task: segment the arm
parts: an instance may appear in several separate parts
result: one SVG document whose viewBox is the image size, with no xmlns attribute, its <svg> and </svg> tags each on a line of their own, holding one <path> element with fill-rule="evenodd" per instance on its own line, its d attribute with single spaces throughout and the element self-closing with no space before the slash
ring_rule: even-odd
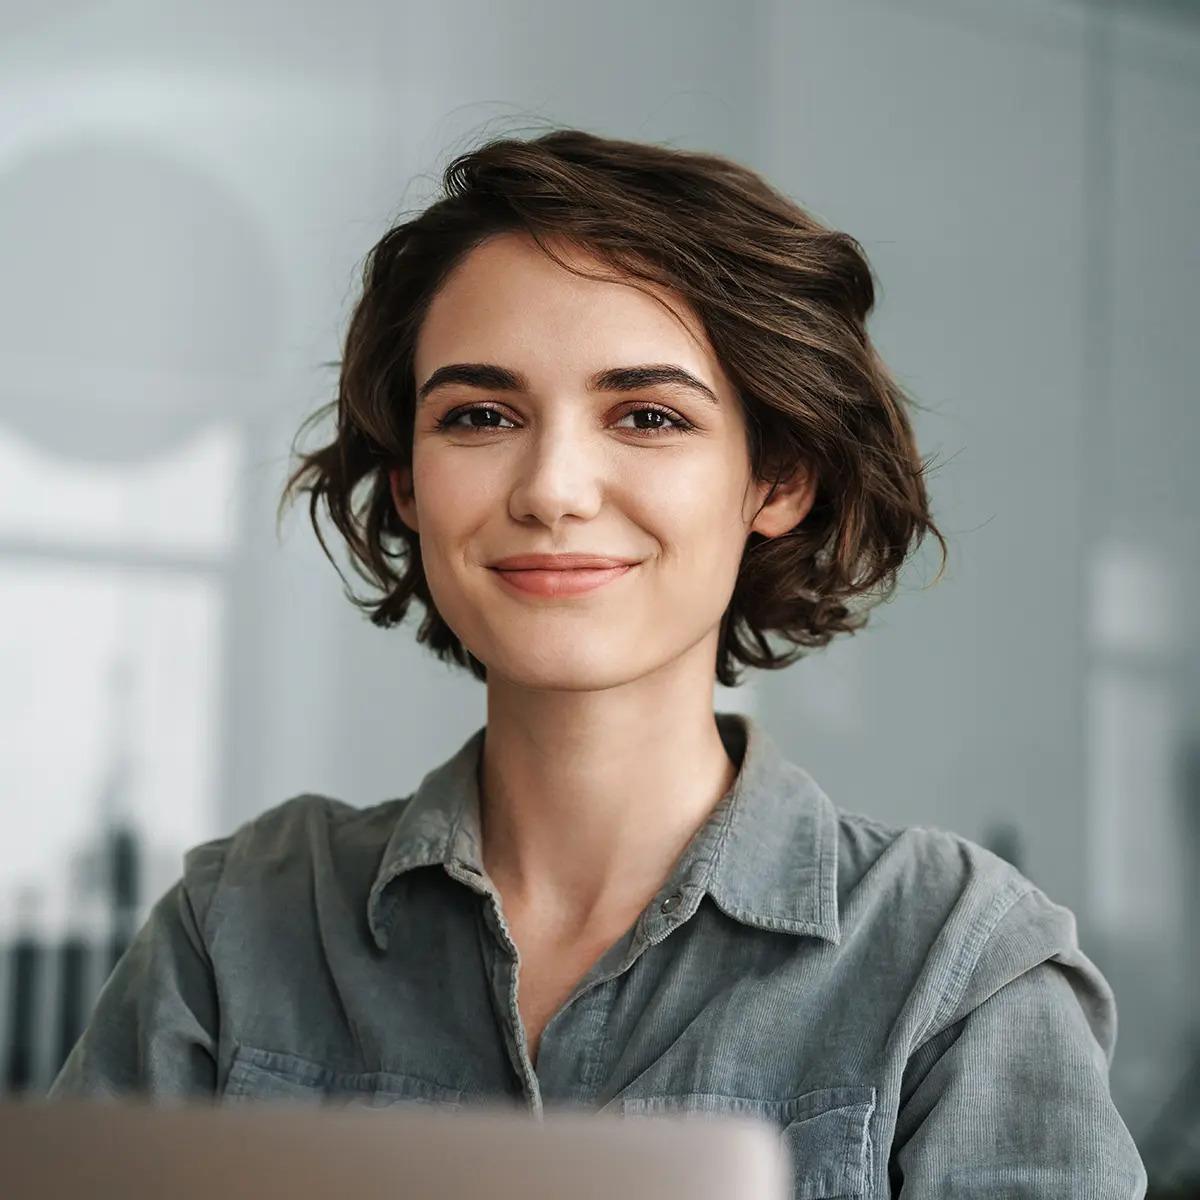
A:
<svg viewBox="0 0 1200 1200">
<path fill-rule="evenodd" d="M 899 1197 L 1095 1198 L 1101 1200 L 1138 1200 L 1146 1194 L 1147 1178 L 1138 1150 L 1111 1097 L 1108 1078 L 1118 1028 L 1114 996 L 1102 973 L 1075 945 L 1074 916 L 1035 888 L 1014 903 L 986 944 L 957 1002 L 949 1006 L 948 1019 L 909 1059 L 890 1167 L 894 1189 Z"/>
<path fill-rule="evenodd" d="M 204 918 L 222 864 L 225 839 L 195 847 L 186 853 L 184 875 L 156 902 L 147 919 L 101 989 L 88 1024 L 49 1089 L 49 1100 L 74 1095 L 103 1097 L 127 1093 L 213 1096 L 216 1092 L 218 1004 L 213 970 L 202 931 Z"/>
</svg>

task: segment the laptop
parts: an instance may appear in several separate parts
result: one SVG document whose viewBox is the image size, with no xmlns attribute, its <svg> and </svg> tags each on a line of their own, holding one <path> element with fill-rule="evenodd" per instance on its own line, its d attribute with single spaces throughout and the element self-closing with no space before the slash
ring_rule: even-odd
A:
<svg viewBox="0 0 1200 1200">
<path fill-rule="evenodd" d="M 756 1118 L 719 1114 L 624 1116 L 549 1109 L 542 1120 L 510 1107 L 481 1106 L 453 1112 L 406 1106 L 387 1108 L 302 1106 L 281 1102 L 231 1106 L 198 1101 L 122 1098 L 9 1099 L 0 1103 L 0 1154 L 4 1197 L 106 1200 L 235 1200 L 571 1200 L 787 1200 L 792 1190 L 790 1165 L 776 1127 Z"/>
</svg>

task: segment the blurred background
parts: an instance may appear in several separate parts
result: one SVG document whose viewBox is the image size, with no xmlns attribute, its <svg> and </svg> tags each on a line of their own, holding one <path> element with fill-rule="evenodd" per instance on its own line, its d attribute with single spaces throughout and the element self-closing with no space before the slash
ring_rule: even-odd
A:
<svg viewBox="0 0 1200 1200">
<path fill-rule="evenodd" d="M 862 241 L 881 283 L 872 336 L 922 410 L 914 414 L 938 522 L 952 543 L 947 577 L 926 591 L 937 561 L 927 546 L 865 630 L 790 668 L 716 693 L 716 707 L 752 712 L 842 807 L 890 822 L 946 827 L 997 850 L 1077 916 L 1080 943 L 1113 983 L 1121 1018 L 1111 1088 L 1161 1194 L 1200 1171 L 1200 721 L 1198 308 L 1200 303 L 1200 2 L 1047 0 L 659 0 L 655 3 L 314 0 L 0 0 L 0 1086 L 13 1093 L 45 1088 L 83 1024 L 100 983 L 155 899 L 179 876 L 182 852 L 300 791 L 322 791 L 361 805 L 406 794 L 484 720 L 484 689 L 416 648 L 410 629 L 376 630 L 349 604 L 297 506 L 276 538 L 273 513 L 299 420 L 328 398 L 363 255 L 396 217 L 433 199 L 439 170 L 458 151 L 533 119 L 727 154 L 760 171 L 815 214 Z"/>
</svg>

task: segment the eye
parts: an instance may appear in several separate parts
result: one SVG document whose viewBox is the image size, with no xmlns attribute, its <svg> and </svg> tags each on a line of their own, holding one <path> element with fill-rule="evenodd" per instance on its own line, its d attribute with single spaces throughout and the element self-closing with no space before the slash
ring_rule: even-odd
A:
<svg viewBox="0 0 1200 1200">
<path fill-rule="evenodd" d="M 500 427 L 493 423 L 460 425 L 458 422 L 460 418 L 472 413 L 488 413 L 493 414 L 498 418 L 507 420 L 499 410 L 491 406 L 470 406 L 454 410 L 437 421 L 435 428 L 439 430 L 453 428 L 462 430 L 487 429 L 494 429 Z"/>
<path fill-rule="evenodd" d="M 671 410 L 657 405 L 641 405 L 626 412 L 622 418 L 647 413 L 653 414 L 672 424 L 661 424 L 639 429 L 635 431 L 655 435 L 660 433 L 681 432 L 689 432 L 694 428 L 691 423 Z"/>
<path fill-rule="evenodd" d="M 496 430 L 503 427 L 496 422 L 509 420 L 498 408 L 488 405 L 472 405 L 453 410 L 437 421 L 435 426 L 437 430 L 454 429 L 460 431 Z M 633 432 L 650 437 L 677 432 L 689 432 L 695 427 L 688 420 L 666 407 L 653 404 L 641 404 L 626 411 L 620 419 L 647 413 L 654 414 L 662 423 L 634 428 Z M 462 418 L 477 413 L 494 414 L 495 420 L 461 423 Z"/>
</svg>

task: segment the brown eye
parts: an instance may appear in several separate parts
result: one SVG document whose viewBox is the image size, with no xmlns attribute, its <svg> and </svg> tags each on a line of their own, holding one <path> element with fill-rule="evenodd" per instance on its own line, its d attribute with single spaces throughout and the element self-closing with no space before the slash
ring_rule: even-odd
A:
<svg viewBox="0 0 1200 1200">
<path fill-rule="evenodd" d="M 435 427 L 439 430 L 453 428 L 461 430 L 501 428 L 498 424 L 491 422 L 469 423 L 465 425 L 459 424 L 459 419 L 464 416 L 475 413 L 483 413 L 494 414 L 497 418 L 507 420 L 499 410 L 490 406 L 470 406 L 455 410 L 438 420 Z"/>
<path fill-rule="evenodd" d="M 672 427 L 666 423 L 673 420 L 670 414 L 661 409 L 645 407 L 632 410 L 624 415 L 636 417 L 647 415 L 658 419 L 650 424 L 645 424 L 640 427 L 643 431 L 655 431 L 659 429 Z"/>
<path fill-rule="evenodd" d="M 623 417 L 636 416 L 640 414 L 652 414 L 657 418 L 661 419 L 658 424 L 644 425 L 634 431 L 652 435 L 662 433 L 687 432 L 694 428 L 686 419 L 666 408 L 655 405 L 641 405 L 626 412 Z"/>
</svg>

